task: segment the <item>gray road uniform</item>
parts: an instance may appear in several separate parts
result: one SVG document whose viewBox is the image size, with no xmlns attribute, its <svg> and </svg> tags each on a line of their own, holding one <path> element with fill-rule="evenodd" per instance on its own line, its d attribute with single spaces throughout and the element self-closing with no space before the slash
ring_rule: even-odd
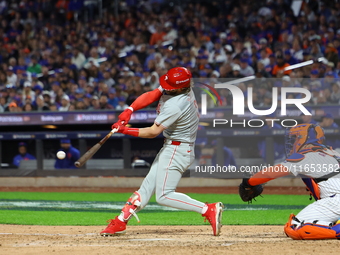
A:
<svg viewBox="0 0 340 255">
<path fill-rule="evenodd" d="M 195 200 L 184 194 L 176 192 L 174 192 L 183 174 L 194 161 L 194 144 L 196 137 L 199 120 L 199 115 L 194 93 L 191 91 L 187 93 L 174 96 L 164 94 L 160 99 L 157 109 L 158 116 L 155 120 L 156 125 L 161 125 L 166 128 L 162 133 L 165 137 L 165 141 L 163 146 L 157 155 L 148 174 L 144 180 L 138 192 L 141 198 L 141 204 L 140 209 L 145 207 L 155 192 L 156 200 L 159 204 L 179 209 L 202 213 L 202 208 L 206 205 L 199 201 Z"/>
</svg>

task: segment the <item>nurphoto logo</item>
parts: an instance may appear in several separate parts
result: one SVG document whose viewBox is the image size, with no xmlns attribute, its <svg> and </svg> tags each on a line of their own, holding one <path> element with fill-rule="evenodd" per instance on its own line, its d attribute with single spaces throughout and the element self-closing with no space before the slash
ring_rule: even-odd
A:
<svg viewBox="0 0 340 255">
<path fill-rule="evenodd" d="M 201 94 L 201 115 L 207 115 L 207 95 L 211 97 L 215 105 L 217 104 L 216 97 L 221 104 L 221 99 L 216 89 L 228 89 L 232 98 L 232 108 L 233 116 L 241 117 L 245 115 L 245 102 L 247 99 L 247 106 L 249 111 L 256 116 L 265 116 L 273 114 L 277 109 L 278 105 L 278 101 L 280 101 L 280 116 L 287 116 L 287 105 L 291 105 L 296 107 L 305 115 L 312 115 L 303 104 L 307 103 L 311 98 L 311 93 L 308 89 L 300 87 L 273 87 L 271 93 L 271 107 L 268 109 L 256 109 L 253 101 L 253 97 L 248 95 L 253 95 L 253 87 L 249 86 L 246 90 L 247 97 L 245 101 L 244 91 L 234 84 L 255 79 L 254 75 L 232 81 L 227 81 L 229 82 L 215 84 L 213 87 L 209 85 L 201 83 L 211 90 L 213 94 L 205 88 L 201 88 L 206 94 Z M 231 128 L 237 125 L 241 125 L 244 127 L 261 127 L 266 123 L 263 121 L 271 122 L 272 127 L 275 122 L 280 122 L 283 127 L 292 127 L 298 124 L 296 120 L 292 119 L 275 119 L 271 118 L 265 119 L 251 119 L 247 120 L 245 119 L 236 121 L 231 119 L 213 119 L 213 127 L 220 125 L 225 125 L 229 123 Z M 300 98 L 289 98 L 289 95 L 300 95 Z"/>
</svg>

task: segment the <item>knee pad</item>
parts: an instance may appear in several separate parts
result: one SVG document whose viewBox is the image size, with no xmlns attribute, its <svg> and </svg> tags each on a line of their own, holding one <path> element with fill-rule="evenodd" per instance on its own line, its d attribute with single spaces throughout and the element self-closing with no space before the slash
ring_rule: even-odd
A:
<svg viewBox="0 0 340 255">
<path fill-rule="evenodd" d="M 123 213 L 121 214 L 124 220 L 124 221 L 128 221 L 131 217 L 132 216 L 136 217 L 139 223 L 140 221 L 135 211 L 141 208 L 141 197 L 139 193 L 138 192 L 134 192 L 130 197 L 123 208 L 121 212 Z"/>
<path fill-rule="evenodd" d="M 340 224 L 335 225 L 332 227 L 327 226 L 323 225 L 319 225 L 310 223 L 303 224 L 299 226 L 292 224 L 291 223 L 295 216 L 291 215 L 287 223 L 285 224 L 284 229 L 285 234 L 289 237 L 295 240 L 310 240 L 333 239 L 340 239 Z"/>
</svg>

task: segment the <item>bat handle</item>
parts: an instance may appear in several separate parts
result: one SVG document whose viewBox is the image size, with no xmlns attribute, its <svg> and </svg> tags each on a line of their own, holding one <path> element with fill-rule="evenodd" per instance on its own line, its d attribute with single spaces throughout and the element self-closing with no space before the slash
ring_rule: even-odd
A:
<svg viewBox="0 0 340 255">
<path fill-rule="evenodd" d="M 111 135 L 117 132 L 119 130 L 115 128 L 113 129 L 112 129 L 110 133 L 111 133 Z"/>
<path fill-rule="evenodd" d="M 115 128 L 111 130 L 99 143 L 101 145 L 105 143 L 114 133 L 118 131 L 119 130 Z"/>
</svg>

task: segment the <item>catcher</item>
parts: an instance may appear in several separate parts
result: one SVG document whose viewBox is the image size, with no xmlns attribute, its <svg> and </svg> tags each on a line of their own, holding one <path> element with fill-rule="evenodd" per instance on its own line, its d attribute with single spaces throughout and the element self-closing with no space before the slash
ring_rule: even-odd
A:
<svg viewBox="0 0 340 255">
<path fill-rule="evenodd" d="M 340 217 L 340 177 L 339 172 L 340 154 L 335 151 L 330 147 L 322 144 L 325 138 L 323 130 L 320 126 L 313 124 L 300 124 L 287 131 L 286 138 L 286 149 L 287 159 L 282 163 L 262 170 L 251 177 L 243 180 L 239 187 L 240 197 L 245 201 L 251 202 L 257 196 L 261 194 L 262 190 L 262 184 L 274 179 L 290 174 L 301 177 L 309 191 L 316 201 L 309 205 L 296 215 L 291 214 L 288 221 L 284 227 L 284 231 L 288 237 L 297 240 L 340 239 L 340 225 L 338 221 Z"/>
</svg>

